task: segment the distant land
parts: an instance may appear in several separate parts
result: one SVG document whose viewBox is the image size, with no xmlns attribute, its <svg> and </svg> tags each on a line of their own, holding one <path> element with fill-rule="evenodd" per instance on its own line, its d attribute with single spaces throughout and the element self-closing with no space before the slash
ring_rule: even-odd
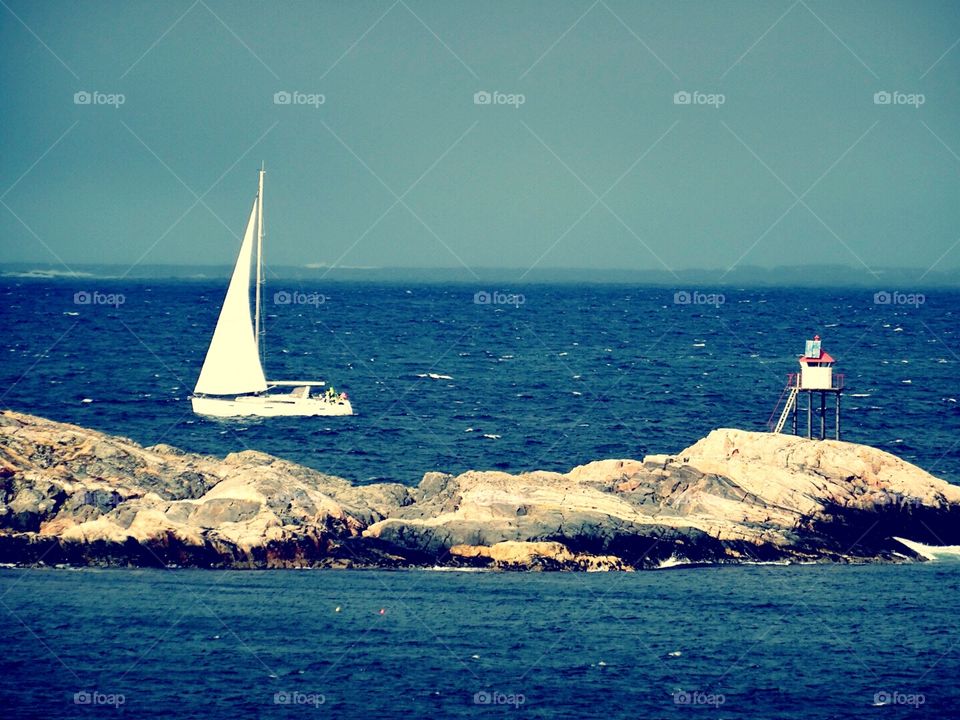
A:
<svg viewBox="0 0 960 720">
<path fill-rule="evenodd" d="M 682 288 L 759 286 L 780 287 L 855 287 L 907 291 L 936 287 L 960 287 L 960 269 L 938 271 L 921 268 L 877 268 L 870 272 L 865 268 L 837 265 L 784 266 L 769 268 L 745 265 L 729 271 L 714 269 L 653 270 L 552 268 L 485 268 L 343 267 L 330 268 L 320 263 L 302 266 L 267 266 L 267 280 L 433 283 L 489 283 L 534 284 L 538 283 L 579 284 L 586 283 L 648 285 Z M 185 265 L 139 265 L 134 268 L 117 264 L 76 264 L 67 269 L 64 265 L 37 263 L 0 263 L 0 276 L 8 278 L 138 280 L 178 279 L 199 281 L 229 278 L 233 266 Z"/>
</svg>

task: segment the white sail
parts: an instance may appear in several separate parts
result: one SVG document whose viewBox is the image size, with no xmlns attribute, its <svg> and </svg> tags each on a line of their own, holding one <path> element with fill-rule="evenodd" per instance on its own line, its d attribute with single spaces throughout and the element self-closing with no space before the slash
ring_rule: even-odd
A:
<svg viewBox="0 0 960 720">
<path fill-rule="evenodd" d="M 195 389 L 196 393 L 215 395 L 239 394 L 265 391 L 267 386 L 259 356 L 250 309 L 250 284 L 252 251 L 258 214 L 259 197 L 254 203 L 246 229 L 238 258 L 211 343 Z"/>
</svg>

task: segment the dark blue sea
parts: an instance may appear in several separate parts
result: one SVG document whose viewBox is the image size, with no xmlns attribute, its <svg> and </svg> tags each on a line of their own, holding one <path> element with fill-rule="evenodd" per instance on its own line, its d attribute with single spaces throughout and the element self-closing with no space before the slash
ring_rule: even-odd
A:
<svg viewBox="0 0 960 720">
<path fill-rule="evenodd" d="M 351 395 L 356 417 L 216 421 L 193 416 L 189 402 L 225 292 L 225 281 L 5 280 L 0 285 L 0 405 L 127 436 L 143 444 L 167 443 L 193 451 L 221 455 L 247 447 L 275 454 L 360 483 L 385 480 L 414 484 L 428 471 L 566 469 L 594 459 L 677 452 L 718 426 L 763 430 L 789 372 L 794 372 L 806 339 L 819 333 L 847 383 L 842 406 L 843 438 L 888 450 L 957 484 L 960 479 L 960 291 L 930 290 L 921 298 L 899 290 L 833 289 L 669 288 L 599 285 L 430 285 L 269 282 L 265 293 L 266 371 L 271 379 L 323 378 Z"/>
<path fill-rule="evenodd" d="M 425 471 L 565 469 L 595 459 L 677 451 L 721 425 L 762 430 L 806 340 L 818 332 L 844 375 L 843 438 L 886 449 L 954 483 L 960 482 L 959 292 L 929 291 L 923 299 L 850 290 L 534 285 L 516 286 L 325 284 L 272 283 L 267 292 L 266 367 L 271 378 L 323 377 L 350 394 L 357 416 L 337 419 L 213 421 L 193 416 L 188 402 L 224 295 L 223 281 L 6 280 L 0 287 L 0 405 L 133 438 L 217 455 L 252 447 L 363 483 L 383 480 L 416 483 Z M 497 574 L 415 571 L 0 570 L 0 712 L 4 718 L 136 717 L 229 719 L 253 717 L 824 718 L 960 717 L 960 637 L 955 623 L 960 571 L 956 563 L 904 566 L 770 566 L 707 568 L 624 574 Z"/>
<path fill-rule="evenodd" d="M 5 718 L 269 718 L 761 718 L 767 720 L 922 717 L 944 719 L 960 717 L 960 655 L 956 617 L 960 563 L 906 566 L 844 566 L 734 567 L 604 574 L 511 574 L 403 571 L 0 570 L 0 694 Z"/>
</svg>

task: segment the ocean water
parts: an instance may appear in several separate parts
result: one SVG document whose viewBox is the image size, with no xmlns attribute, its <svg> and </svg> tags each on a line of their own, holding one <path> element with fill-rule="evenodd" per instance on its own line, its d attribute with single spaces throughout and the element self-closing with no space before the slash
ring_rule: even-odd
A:
<svg viewBox="0 0 960 720">
<path fill-rule="evenodd" d="M 269 717 L 459 718 L 463 717 L 608 718 L 748 718 L 814 720 L 829 718 L 951 718 L 960 716 L 960 657 L 955 612 L 960 583 L 960 563 L 906 566 L 837 566 L 745 567 L 606 574 L 525 574 L 381 571 L 0 570 L 2 642 L 0 685 L 4 718 L 134 717 L 223 719 Z"/>
<path fill-rule="evenodd" d="M 217 456 L 251 447 L 363 483 L 381 480 L 417 483 L 425 471 L 567 469 L 594 459 L 679 451 L 717 426 L 762 430 L 807 338 L 818 332 L 846 378 L 843 412 L 843 438 L 888 450 L 955 483 L 960 483 L 960 291 L 929 290 L 920 304 L 905 293 L 888 293 L 885 304 L 863 289 L 660 288 L 611 285 L 419 285 L 348 283 L 298 284 L 272 280 L 265 291 L 266 369 L 271 378 L 325 378 L 351 395 L 355 417 L 216 421 L 192 415 L 189 401 L 225 291 L 224 281 L 23 280 L 6 277 L 0 285 L 0 405 L 131 437 L 144 445 L 162 442 Z M 688 304 L 674 302 L 676 292 L 687 292 Z"/>
<path fill-rule="evenodd" d="M 800 718 L 960 717 L 960 639 L 955 621 L 960 563 L 903 566 L 750 566 L 607 574 L 509 574 L 414 571 L 255 571 L 0 569 L 0 693 L 3 718 L 139 717 L 277 717 Z M 805 339 L 818 332 L 846 378 L 843 437 L 889 450 L 953 482 L 960 482 L 957 320 L 960 292 L 930 292 L 921 305 L 879 304 L 862 290 L 691 288 L 713 303 L 674 303 L 676 289 L 620 286 L 288 285 L 275 281 L 267 291 L 267 373 L 274 377 L 322 376 L 350 393 L 358 415 L 339 419 L 213 421 L 194 416 L 188 402 L 223 296 L 222 282 L 5 280 L 0 287 L 0 405 L 127 436 L 145 444 L 162 442 L 217 455 L 250 447 L 362 482 L 388 479 L 413 484 L 428 470 L 568 468 L 593 459 L 678 451 L 719 425 L 762 430 Z M 475 303 L 476 292 L 491 292 L 490 303 Z M 290 303 L 274 303 L 276 292 L 289 292 Z"/>
</svg>

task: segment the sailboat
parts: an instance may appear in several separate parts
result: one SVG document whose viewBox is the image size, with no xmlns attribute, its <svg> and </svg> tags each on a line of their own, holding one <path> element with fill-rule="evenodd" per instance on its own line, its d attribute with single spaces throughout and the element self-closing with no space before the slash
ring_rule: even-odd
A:
<svg viewBox="0 0 960 720">
<path fill-rule="evenodd" d="M 346 393 L 337 393 L 331 387 L 321 391 L 325 381 L 268 381 L 264 373 L 260 350 L 261 328 L 261 301 L 263 241 L 263 191 L 265 170 L 260 167 L 258 189 L 248 221 L 238 256 L 213 336 L 191 399 L 193 411 L 201 415 L 220 417 L 261 416 L 320 416 L 353 415 L 353 410 Z M 254 244 L 256 248 L 256 265 L 254 314 L 251 318 L 250 286 Z"/>
</svg>

